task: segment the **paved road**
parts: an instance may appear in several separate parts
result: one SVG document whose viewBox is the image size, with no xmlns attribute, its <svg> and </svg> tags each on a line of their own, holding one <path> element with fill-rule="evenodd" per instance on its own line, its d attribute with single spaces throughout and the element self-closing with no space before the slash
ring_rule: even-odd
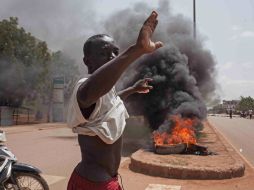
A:
<svg viewBox="0 0 254 190">
<path fill-rule="evenodd" d="M 73 169 L 80 159 L 79 146 L 78 146 L 76 138 L 70 130 L 62 125 L 55 128 L 49 127 L 48 129 L 37 126 L 21 127 L 15 127 L 7 130 L 7 145 L 10 150 L 15 154 L 20 162 L 28 163 L 41 169 L 45 178 L 50 185 L 50 190 L 62 190 L 66 189 L 67 182 L 71 173 Z"/>
<path fill-rule="evenodd" d="M 228 117 L 227 117 L 212 116 L 208 117 L 209 122 L 221 133 L 237 150 L 252 166 L 254 169 L 254 119 L 250 120 L 251 119 L 237 118 L 235 117 L 231 119 Z"/>
</svg>

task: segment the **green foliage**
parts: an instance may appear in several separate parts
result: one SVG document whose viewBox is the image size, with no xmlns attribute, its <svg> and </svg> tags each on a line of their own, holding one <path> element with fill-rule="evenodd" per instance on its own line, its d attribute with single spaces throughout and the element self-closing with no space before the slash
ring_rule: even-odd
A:
<svg viewBox="0 0 254 190">
<path fill-rule="evenodd" d="M 249 96 L 250 97 L 245 97 L 241 96 L 241 99 L 239 104 L 238 105 L 237 109 L 241 111 L 246 111 L 251 109 L 254 110 L 254 100 L 253 98 Z"/>
<path fill-rule="evenodd" d="M 74 65 L 74 61 L 70 59 L 61 52 L 50 53 L 46 43 L 37 39 L 18 25 L 18 19 L 12 17 L 8 20 L 4 20 L 0 21 L 0 106 L 20 106 L 25 98 L 29 100 L 35 100 L 39 96 L 46 100 L 43 102 L 49 103 L 52 95 L 52 81 L 55 76 L 63 76 L 67 85 L 65 96 L 67 99 L 70 93 L 69 92 L 78 74 L 78 69 Z"/>
<path fill-rule="evenodd" d="M 29 95 L 34 96 L 37 89 L 38 84 L 43 83 L 48 72 L 47 68 L 49 63 L 50 58 L 50 54 L 47 47 L 47 44 L 38 40 L 29 33 L 26 32 L 23 28 L 18 26 L 18 19 L 12 17 L 8 20 L 4 20 L 0 22 L 0 89 L 0 105 L 8 105 L 17 106 L 21 105 L 23 99 Z"/>
</svg>

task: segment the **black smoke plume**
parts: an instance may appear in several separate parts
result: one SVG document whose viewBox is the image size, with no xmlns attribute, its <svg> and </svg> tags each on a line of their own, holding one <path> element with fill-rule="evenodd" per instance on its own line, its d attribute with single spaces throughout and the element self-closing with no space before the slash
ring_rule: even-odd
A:
<svg viewBox="0 0 254 190">
<path fill-rule="evenodd" d="M 159 14 L 159 24 L 153 37 L 157 40 L 164 42 L 165 46 L 159 50 L 152 54 L 147 55 L 140 59 L 128 69 L 122 78 L 122 82 L 119 88 L 124 88 L 134 83 L 137 79 L 148 77 L 153 78 L 152 84 L 154 88 L 149 94 L 141 95 L 137 95 L 132 101 L 135 111 L 144 114 L 153 129 L 157 129 L 165 120 L 169 114 L 179 114 L 183 117 L 197 117 L 203 120 L 206 116 L 206 106 L 203 100 L 208 100 L 213 97 L 216 84 L 214 79 L 215 73 L 215 62 L 213 57 L 209 50 L 205 49 L 201 34 L 195 41 L 192 31 L 192 21 L 181 15 L 173 15 L 170 10 L 168 1 L 160 1 L 159 7 L 157 11 Z M 139 3 L 132 8 L 118 12 L 110 17 L 105 26 L 109 34 L 113 36 L 122 48 L 126 48 L 130 43 L 135 43 L 139 30 L 145 19 L 152 10 L 150 7 L 143 3 Z"/>
<path fill-rule="evenodd" d="M 168 114 L 177 114 L 183 117 L 197 117 L 201 119 L 205 118 L 206 114 L 206 107 L 203 101 L 199 90 L 197 84 L 195 77 L 191 75 L 188 66 L 188 61 L 187 57 L 179 52 L 176 48 L 172 47 L 166 47 L 151 55 L 146 57 L 143 61 L 142 67 L 140 69 L 140 74 L 136 77 L 141 78 L 152 78 L 153 80 L 152 84 L 154 88 L 149 94 L 143 96 L 141 101 L 144 107 L 143 111 L 149 122 L 152 127 L 156 129 L 163 123 Z"/>
</svg>

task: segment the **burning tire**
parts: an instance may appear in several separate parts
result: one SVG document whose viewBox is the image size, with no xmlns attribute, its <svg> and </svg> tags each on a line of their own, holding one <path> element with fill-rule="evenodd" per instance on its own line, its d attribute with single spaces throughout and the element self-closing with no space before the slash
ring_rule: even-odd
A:
<svg viewBox="0 0 254 190">
<path fill-rule="evenodd" d="M 166 155 L 167 154 L 178 154 L 182 153 L 186 150 L 187 146 L 185 143 L 179 143 L 181 144 L 167 145 L 156 145 L 155 148 L 155 153 L 160 154 Z"/>
</svg>

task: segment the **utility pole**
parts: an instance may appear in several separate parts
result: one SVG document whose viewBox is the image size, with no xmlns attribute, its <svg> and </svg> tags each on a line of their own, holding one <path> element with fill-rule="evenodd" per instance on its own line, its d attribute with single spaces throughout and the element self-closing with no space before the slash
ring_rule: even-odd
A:
<svg viewBox="0 0 254 190">
<path fill-rule="evenodd" d="M 196 0 L 193 0 L 193 36 L 195 40 L 196 38 Z"/>
</svg>

